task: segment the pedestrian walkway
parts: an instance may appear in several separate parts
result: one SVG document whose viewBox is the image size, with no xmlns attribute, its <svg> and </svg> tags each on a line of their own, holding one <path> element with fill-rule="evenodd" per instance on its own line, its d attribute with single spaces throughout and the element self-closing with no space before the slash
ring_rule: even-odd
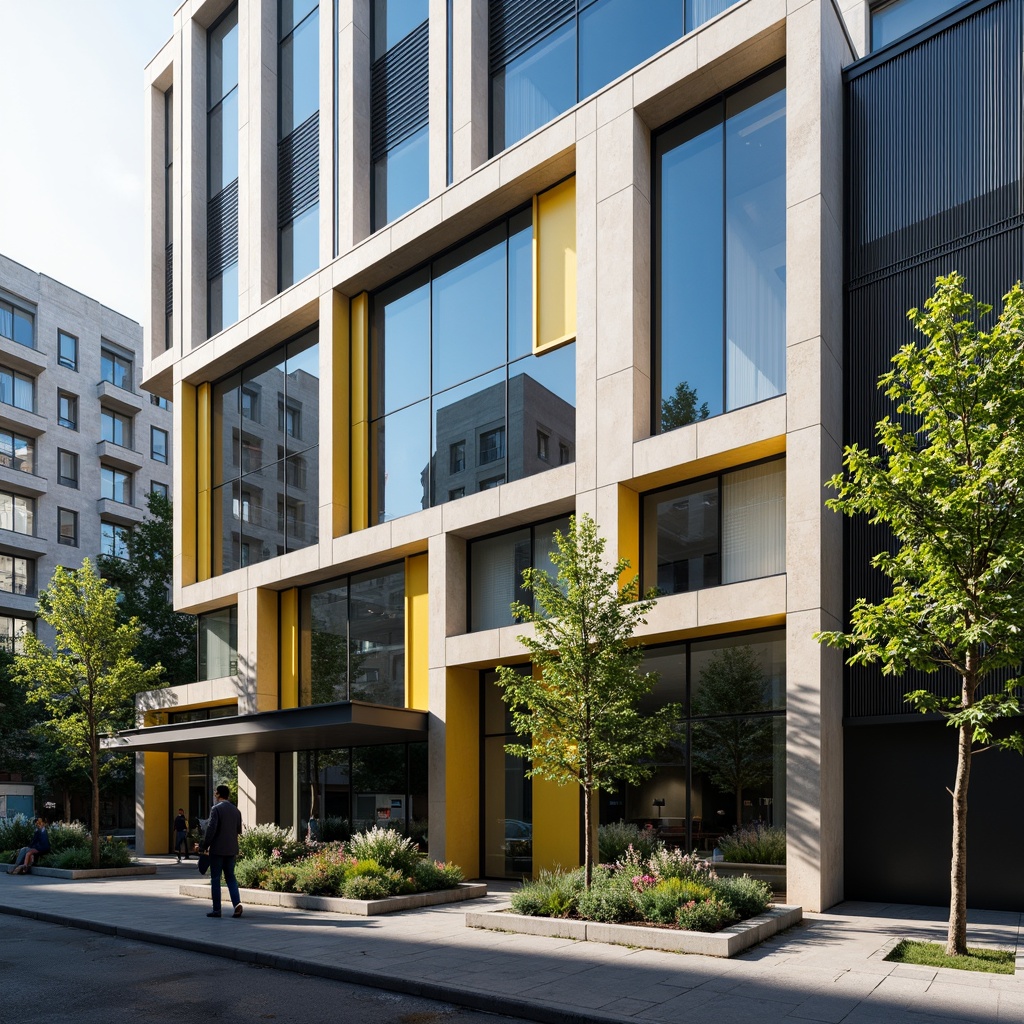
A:
<svg viewBox="0 0 1024 1024">
<path fill-rule="evenodd" d="M 178 895 L 179 883 L 197 879 L 194 861 L 177 865 L 172 858 L 142 858 L 160 869 L 151 877 L 70 882 L 36 876 L 0 876 L 0 911 L 255 963 L 417 995 L 553 1024 L 624 1021 L 664 1021 L 694 1024 L 767 1024 L 814 1021 L 855 1024 L 948 1024 L 951 1020 L 989 1024 L 1024 1020 L 1024 914 L 978 911 L 970 915 L 969 944 L 1017 950 L 1017 975 L 992 975 L 887 963 L 882 959 L 898 938 L 944 939 L 945 910 L 936 908 L 846 902 L 824 914 L 807 914 L 803 924 L 729 960 L 465 928 L 465 910 L 502 907 L 508 892 L 496 892 L 481 900 L 374 918 L 361 918 L 258 906 L 247 907 L 243 918 L 207 919 L 208 902 Z M 0 945 L 16 926 L 9 919 L 0 923 Z"/>
</svg>

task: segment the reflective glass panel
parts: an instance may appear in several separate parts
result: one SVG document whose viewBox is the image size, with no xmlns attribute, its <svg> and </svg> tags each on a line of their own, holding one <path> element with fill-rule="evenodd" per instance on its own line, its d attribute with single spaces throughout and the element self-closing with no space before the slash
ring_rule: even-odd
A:
<svg viewBox="0 0 1024 1024">
<path fill-rule="evenodd" d="M 726 248 L 726 408 L 732 410 L 785 392 L 785 286 L 786 282 L 785 109 L 784 72 L 777 72 L 727 100 L 725 226 Z"/>
<path fill-rule="evenodd" d="M 237 606 L 202 614 L 197 617 L 198 627 L 198 677 L 200 681 L 222 678 L 234 675 L 238 672 L 237 647 Z"/>
<path fill-rule="evenodd" d="M 374 300 L 374 337 L 375 385 L 371 397 L 371 415 L 375 416 L 394 411 L 430 394 L 430 306 L 429 271 L 425 270 L 380 293 Z"/>
<path fill-rule="evenodd" d="M 427 200 L 429 193 L 428 159 L 429 155 L 429 126 L 425 126 L 410 137 L 392 148 L 374 163 L 374 212 L 373 223 L 374 231 Z"/>
<path fill-rule="evenodd" d="M 432 299 L 432 342 L 433 364 L 432 388 L 436 393 L 506 363 L 506 264 L 505 225 L 500 225 L 435 262 L 433 268 Z"/>
<path fill-rule="evenodd" d="M 212 405 L 213 409 L 213 453 L 212 466 L 213 484 L 219 484 L 236 473 L 240 463 L 238 423 L 239 419 L 240 374 L 235 374 L 214 385 Z M 250 396 L 257 393 L 250 390 Z"/>
<path fill-rule="evenodd" d="M 280 138 L 286 138 L 291 132 L 319 110 L 319 31 L 318 12 L 314 11 L 286 38 L 282 41 L 279 48 Z"/>
<path fill-rule="evenodd" d="M 317 8 L 318 4 L 317 0 L 279 0 L 279 36 L 284 37 L 312 11 Z"/>
<path fill-rule="evenodd" d="M 286 509 L 284 503 L 284 485 L 276 479 L 276 471 L 272 473 L 266 470 L 241 477 L 238 506 L 241 520 L 241 542 L 247 545 L 247 564 L 256 564 L 284 553 Z"/>
<path fill-rule="evenodd" d="M 723 411 L 723 248 L 722 223 L 724 149 L 720 110 L 714 109 L 693 118 L 662 136 L 657 145 L 660 153 L 659 176 L 656 298 L 660 348 L 660 422 L 663 432 Z"/>
<path fill-rule="evenodd" d="M 543 39 L 492 77 L 492 152 L 497 153 L 516 142 L 576 103 L 576 40 L 575 23 L 571 22 Z"/>
<path fill-rule="evenodd" d="M 281 287 L 286 288 L 315 271 L 319 265 L 319 203 L 304 212 L 280 229 L 280 265 Z"/>
<path fill-rule="evenodd" d="M 302 645 L 302 667 L 300 673 L 300 705 L 332 703 L 349 699 L 348 672 L 348 579 L 302 589 L 300 614 Z"/>
<path fill-rule="evenodd" d="M 209 135 L 208 167 L 209 171 L 209 198 L 215 197 L 229 184 L 238 178 L 238 93 L 235 89 L 208 115 Z"/>
<path fill-rule="evenodd" d="M 351 699 L 401 707 L 405 705 L 405 569 L 403 564 L 352 576 L 349 591 L 349 644 Z"/>
<path fill-rule="evenodd" d="M 687 484 L 644 498 L 644 559 L 643 588 L 654 586 L 667 595 L 718 585 L 721 581 L 721 562 L 719 528 L 719 480 L 714 479 Z"/>
<path fill-rule="evenodd" d="M 533 353 L 533 243 L 532 211 L 526 210 L 510 218 L 508 228 L 508 358 L 512 360 Z"/>
<path fill-rule="evenodd" d="M 563 518 L 547 523 L 541 524 L 534 529 L 534 541 L 533 568 L 546 572 L 553 581 L 557 580 L 558 571 L 551 559 L 551 555 L 558 550 L 554 537 L 556 531 L 564 536 L 568 534 L 569 518 Z"/>
<path fill-rule="evenodd" d="M 510 436 L 519 442 L 509 447 L 508 479 L 518 479 L 545 471 L 555 465 L 575 461 L 575 344 L 568 344 L 539 356 L 530 356 L 509 365 L 508 388 L 508 423 Z M 548 457 L 544 459 L 535 439 L 540 432 L 548 438 Z"/>
<path fill-rule="evenodd" d="M 481 460 L 479 438 L 504 426 L 503 411 L 505 407 L 505 371 L 500 369 L 433 397 L 434 431 L 432 440 L 431 477 L 431 504 L 439 504 L 449 499 L 451 492 L 471 493 L 477 491 L 481 478 L 495 474 L 495 460 L 504 458 L 504 450 L 486 463 Z M 461 459 L 452 455 L 454 446 Z"/>
<path fill-rule="evenodd" d="M 371 509 L 376 513 L 375 522 L 379 523 L 426 508 L 429 504 L 428 490 L 430 453 L 430 402 L 425 400 L 375 422 L 372 427 L 372 452 L 376 471 L 370 479 L 375 483 L 376 508 Z"/>
<path fill-rule="evenodd" d="M 28 347 L 34 347 L 34 317 L 29 313 L 15 306 L 14 311 L 14 322 L 13 341 Z"/>
<path fill-rule="evenodd" d="M 315 331 L 296 342 L 289 344 L 287 351 L 285 387 L 287 402 L 293 411 L 291 419 L 286 423 L 285 438 L 286 451 L 290 454 L 303 451 L 319 443 L 319 358 L 318 335 Z M 293 410 L 301 410 L 301 417 L 297 422 Z"/>
<path fill-rule="evenodd" d="M 513 601 L 531 602 L 531 594 L 522 587 L 522 571 L 531 566 L 531 552 L 530 529 L 525 529 L 473 542 L 470 549 L 471 572 L 470 587 L 471 602 L 470 615 L 470 630 L 475 631 L 495 628 L 515 624 L 510 607 Z"/>
<path fill-rule="evenodd" d="M 210 279 L 208 283 L 209 301 L 209 331 L 212 336 L 238 320 L 238 266 L 237 261 L 224 270 L 222 274 Z"/>
<path fill-rule="evenodd" d="M 579 97 L 583 98 L 597 91 L 683 35 L 683 12 L 679 0 L 644 0 L 642 15 L 638 16 L 635 0 L 599 0 L 579 13 Z"/>
<path fill-rule="evenodd" d="M 373 59 L 375 60 L 384 54 L 428 18 L 429 0 L 374 0 L 373 15 Z"/>
<path fill-rule="evenodd" d="M 963 0 L 895 0 L 895 2 L 880 6 L 871 13 L 871 48 L 876 50 L 901 37 L 950 10 Z"/>
<path fill-rule="evenodd" d="M 688 33 L 727 9 L 734 4 L 737 0 L 685 0 L 685 29 Z"/>
<path fill-rule="evenodd" d="M 786 705 L 785 686 L 786 666 L 785 635 L 782 630 L 693 643 L 691 649 L 691 716 L 736 715 L 783 709 Z"/>
<path fill-rule="evenodd" d="M 208 43 L 209 54 L 208 89 L 208 106 L 211 106 L 238 85 L 238 18 L 237 7 L 233 7 L 209 32 Z"/>
<path fill-rule="evenodd" d="M 212 509 L 213 525 L 212 529 L 213 543 L 214 575 L 229 572 L 241 567 L 241 544 L 240 511 L 238 503 L 238 484 L 236 480 L 214 487 Z"/>
</svg>

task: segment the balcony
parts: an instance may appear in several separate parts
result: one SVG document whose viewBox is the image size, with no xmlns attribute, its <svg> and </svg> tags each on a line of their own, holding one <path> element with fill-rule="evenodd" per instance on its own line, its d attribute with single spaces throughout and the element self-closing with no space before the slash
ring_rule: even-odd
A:
<svg viewBox="0 0 1024 1024">
<path fill-rule="evenodd" d="M 143 410 L 148 400 L 109 381 L 103 380 L 96 385 L 96 395 L 103 405 L 129 416 L 134 416 Z"/>
<path fill-rule="evenodd" d="M 48 425 L 47 420 L 36 413 L 27 411 L 6 403 L 0 403 L 0 429 L 23 436 L 37 437 L 46 432 Z"/>
<path fill-rule="evenodd" d="M 39 376 L 48 366 L 49 358 L 47 354 L 34 348 L 30 348 L 0 335 L 0 363 L 10 369 L 34 378 Z"/>
<path fill-rule="evenodd" d="M 103 463 L 126 471 L 135 472 L 143 468 L 145 461 L 144 456 L 139 452 L 133 449 L 121 446 L 113 442 L 104 440 L 97 443 L 96 450 L 97 456 Z"/>
<path fill-rule="evenodd" d="M 6 460 L 4 456 L 0 456 L 0 490 L 35 497 L 46 494 L 48 489 L 48 479 L 17 469 L 12 463 L 18 460 Z"/>
<path fill-rule="evenodd" d="M 46 554 L 49 549 L 49 542 L 44 538 L 7 529 L 0 529 L 0 552 L 20 556 L 38 556 Z"/>
<path fill-rule="evenodd" d="M 35 593 L 27 594 L 0 590 L 0 614 L 10 614 L 21 617 L 34 617 L 37 610 L 37 597 Z"/>
<path fill-rule="evenodd" d="M 146 515 L 146 510 L 140 507 L 106 498 L 100 498 L 97 502 L 97 512 L 103 520 L 126 526 L 134 526 L 142 522 Z"/>
</svg>

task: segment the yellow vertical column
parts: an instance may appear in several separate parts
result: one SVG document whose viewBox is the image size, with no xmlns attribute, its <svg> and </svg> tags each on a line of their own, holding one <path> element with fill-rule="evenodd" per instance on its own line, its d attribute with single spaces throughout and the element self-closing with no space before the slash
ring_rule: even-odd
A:
<svg viewBox="0 0 1024 1024">
<path fill-rule="evenodd" d="M 280 708 L 295 708 L 299 706 L 299 665 L 298 588 L 292 588 L 281 593 L 279 598 L 280 618 Z"/>
<path fill-rule="evenodd" d="M 368 294 L 362 293 L 350 299 L 351 372 L 350 385 L 351 427 L 350 486 L 351 501 L 350 522 L 352 531 L 364 529 L 370 524 L 369 513 L 370 494 L 374 492 L 370 480 L 369 438 L 369 349 Z"/>
<path fill-rule="evenodd" d="M 351 494 L 350 480 L 351 464 L 351 357 L 350 302 L 348 298 L 335 290 L 321 298 L 321 343 L 330 345 L 330 437 L 329 442 L 331 477 L 330 497 L 331 505 L 331 537 L 340 537 L 351 531 Z"/>
<path fill-rule="evenodd" d="M 256 592 L 256 633 L 253 653 L 256 672 L 256 697 L 257 711 L 278 710 L 281 698 L 279 610 L 279 592 L 260 587 Z"/>
<path fill-rule="evenodd" d="M 576 336 L 576 244 L 576 182 L 574 176 L 535 196 L 533 206 L 533 287 L 534 299 L 533 348 L 536 353 L 574 340 Z"/>
<path fill-rule="evenodd" d="M 428 555 L 422 554 L 408 557 L 405 564 L 405 579 L 406 707 L 422 710 L 429 710 L 429 673 L 428 642 L 429 619 L 428 584 Z"/>
<path fill-rule="evenodd" d="M 617 496 L 618 506 L 618 557 L 627 559 L 630 567 L 624 571 L 619 581 L 620 588 L 625 585 L 640 572 L 640 536 L 639 493 L 619 483 Z"/>
<path fill-rule="evenodd" d="M 469 879 L 480 875 L 480 743 L 479 675 L 475 670 L 450 668 L 446 671 L 445 754 L 445 857 L 458 864 Z"/>
<path fill-rule="evenodd" d="M 167 853 L 171 848 L 171 821 L 169 802 L 169 754 L 160 752 L 144 752 L 143 757 L 143 787 L 144 854 L 151 855 Z M 145 727 L 161 724 L 162 715 L 158 712 L 148 712 L 142 720 Z"/>
<path fill-rule="evenodd" d="M 208 383 L 202 383 L 196 390 L 196 511 L 195 515 L 197 535 L 196 554 L 196 580 L 201 581 L 210 578 L 212 571 L 212 479 L 211 465 L 212 445 L 212 386 Z"/>
<path fill-rule="evenodd" d="M 196 583 L 198 566 L 198 546 L 197 535 L 199 520 L 198 481 L 199 419 L 196 387 L 180 380 L 174 386 L 174 430 L 180 441 L 175 453 L 175 475 L 174 498 L 177 513 L 173 521 L 175 569 L 183 587 Z"/>
</svg>

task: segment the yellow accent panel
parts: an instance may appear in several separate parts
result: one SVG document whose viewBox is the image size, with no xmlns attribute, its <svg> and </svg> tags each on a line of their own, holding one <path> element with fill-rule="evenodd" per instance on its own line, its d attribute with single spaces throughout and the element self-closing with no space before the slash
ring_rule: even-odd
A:
<svg viewBox="0 0 1024 1024">
<path fill-rule="evenodd" d="M 480 736 L 479 677 L 475 670 L 449 668 L 446 673 L 445 788 L 446 825 L 445 830 L 445 858 L 460 865 L 467 878 L 479 878 L 480 816 Z"/>
<path fill-rule="evenodd" d="M 277 710 L 280 706 L 280 687 L 279 600 L 279 592 L 260 587 L 256 593 L 256 643 L 255 658 L 257 711 Z"/>
<path fill-rule="evenodd" d="M 422 554 L 408 557 L 405 564 L 406 572 L 405 577 L 406 707 L 424 710 L 429 709 L 429 668 L 428 647 L 429 625 L 428 576 L 428 555 Z"/>
<path fill-rule="evenodd" d="M 176 457 L 179 462 L 180 484 L 175 494 L 175 504 L 180 513 L 174 517 L 180 525 L 181 561 L 182 585 L 187 586 L 196 583 L 198 506 L 197 499 L 197 449 L 195 444 L 189 444 L 189 436 L 197 428 L 196 388 L 185 382 L 177 382 L 173 394 L 176 424 L 180 423 L 181 443 L 176 450 Z"/>
<path fill-rule="evenodd" d="M 581 827 L 580 800 L 581 788 L 575 784 L 558 785 L 535 777 L 532 784 L 533 814 L 533 876 L 538 877 L 540 870 L 558 867 L 572 868 L 580 865 L 580 831 Z"/>
<path fill-rule="evenodd" d="M 144 782 L 143 815 L 145 830 L 144 853 L 148 855 L 163 854 L 171 850 L 172 842 L 170 831 L 172 819 L 168 803 L 169 789 L 169 754 L 157 752 L 148 752 L 143 754 L 144 760 Z"/>
<path fill-rule="evenodd" d="M 618 487 L 618 546 L 619 556 L 628 560 L 631 566 L 621 576 L 619 582 L 621 588 L 640 572 L 640 514 L 638 493 L 620 483 Z"/>
<path fill-rule="evenodd" d="M 576 335 L 576 177 L 572 177 L 533 198 L 533 292 L 534 304 L 533 349 L 535 353 L 574 340 Z"/>
<path fill-rule="evenodd" d="M 351 450 L 350 373 L 351 359 L 350 304 L 347 297 L 336 291 L 330 295 L 330 333 L 332 370 L 330 407 L 332 411 L 332 445 L 331 449 L 332 469 L 332 535 L 336 537 L 346 535 L 350 529 L 350 466 Z"/>
<path fill-rule="evenodd" d="M 369 383 L 368 374 L 369 352 L 368 294 L 363 292 L 350 300 L 351 377 L 350 381 L 351 409 L 351 459 L 350 463 L 351 483 L 351 531 L 365 529 L 369 524 Z"/>
<path fill-rule="evenodd" d="M 280 593 L 280 703 L 282 708 L 294 708 L 299 706 L 299 667 L 298 588 L 293 588 Z"/>
<path fill-rule="evenodd" d="M 212 571 L 211 491 L 212 487 L 211 459 L 212 447 L 212 388 L 208 382 L 198 386 L 196 397 L 196 454 L 197 468 L 196 501 L 197 542 L 196 557 L 196 577 L 199 582 L 210 578 Z"/>
</svg>

